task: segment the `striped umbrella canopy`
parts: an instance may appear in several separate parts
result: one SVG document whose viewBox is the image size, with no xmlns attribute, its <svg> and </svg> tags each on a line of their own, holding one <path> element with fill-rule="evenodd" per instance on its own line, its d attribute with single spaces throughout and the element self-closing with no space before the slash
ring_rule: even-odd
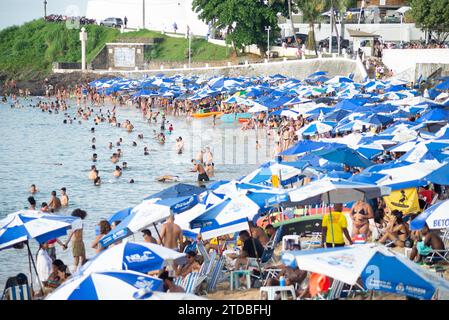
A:
<svg viewBox="0 0 449 320">
<path fill-rule="evenodd" d="M 68 280 L 47 297 L 46 300 L 133 300 L 136 293 L 143 288 L 154 291 L 162 291 L 162 280 L 137 272 L 136 271 L 106 271 L 87 274 L 78 274 Z"/>
<path fill-rule="evenodd" d="M 43 243 L 47 241 L 67 234 L 67 230 L 72 229 L 74 230 L 82 228 L 82 221 L 80 218 L 69 216 L 63 216 L 51 214 L 44 214 L 38 211 L 30 210 L 22 210 L 8 215 L 0 221 L 0 250 L 11 247 L 16 244 L 32 239 L 36 239 L 39 243 Z"/>
<path fill-rule="evenodd" d="M 175 262 L 179 265 L 184 262 L 185 254 L 169 249 L 157 244 L 141 242 L 123 242 L 119 244 L 99 253 L 96 257 L 88 261 L 81 269 L 81 273 L 89 273 L 101 271 L 106 271 L 129 270 L 145 273 L 152 271 L 159 270 L 173 262 Z"/>
</svg>

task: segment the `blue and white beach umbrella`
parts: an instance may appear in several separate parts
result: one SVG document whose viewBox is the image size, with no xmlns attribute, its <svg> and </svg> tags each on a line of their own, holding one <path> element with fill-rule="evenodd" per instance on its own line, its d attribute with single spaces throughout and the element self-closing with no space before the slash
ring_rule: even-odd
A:
<svg viewBox="0 0 449 320">
<path fill-rule="evenodd" d="M 271 180 L 273 175 L 280 175 L 282 185 L 283 184 L 287 184 L 295 182 L 303 173 L 303 169 L 309 165 L 306 161 L 299 161 L 297 162 L 269 162 L 264 164 L 259 168 L 255 170 L 242 179 L 241 178 L 241 182 L 247 183 L 260 184 L 271 185 Z"/>
<path fill-rule="evenodd" d="M 88 273 L 104 271 L 130 270 L 143 273 L 162 269 L 163 267 L 175 262 L 180 266 L 185 260 L 185 254 L 156 244 L 143 242 L 123 242 L 103 251 L 83 265 L 80 271 L 85 274 Z"/>
<path fill-rule="evenodd" d="M 312 136 L 329 132 L 331 132 L 334 127 L 336 123 L 332 122 L 327 122 L 313 121 L 304 127 L 296 131 L 297 136 Z"/>
<path fill-rule="evenodd" d="M 131 214 L 124 219 L 117 227 L 112 230 L 100 240 L 100 245 L 106 247 L 115 242 L 131 235 L 134 233 L 144 229 L 151 225 L 154 225 L 165 220 L 173 213 L 180 213 L 193 207 L 198 202 L 196 196 L 184 197 L 183 201 L 179 202 L 179 198 L 170 198 L 164 199 L 154 198 L 142 201 L 142 202 L 131 210 Z"/>
<path fill-rule="evenodd" d="M 138 272 L 130 271 L 105 271 L 86 274 L 79 274 L 74 276 L 59 287 L 52 293 L 46 297 L 46 300 L 134 300 L 138 296 L 137 292 L 143 288 L 150 291 L 162 291 L 162 280 Z"/>
<path fill-rule="evenodd" d="M 437 292 L 440 299 L 447 299 L 449 292 L 449 282 L 427 271 L 415 263 L 403 256 L 383 246 L 371 244 L 365 245 L 354 245 L 342 248 L 333 248 L 310 250 L 292 251 L 288 252 L 289 256 L 284 261 L 292 261 L 291 255 L 295 255 L 297 267 L 302 270 L 319 273 L 351 285 L 355 285 L 360 277 L 365 289 L 387 292 L 420 299 L 432 299 Z"/>
<path fill-rule="evenodd" d="M 39 211 L 27 210 L 23 210 L 8 215 L 0 221 L 0 250 L 8 248 L 16 244 L 32 239 L 36 239 L 39 243 L 43 243 L 47 241 L 67 234 L 67 230 L 72 229 L 74 230 L 82 228 L 82 221 L 80 218 L 69 216 L 63 216 L 52 214 L 43 214 Z"/>
<path fill-rule="evenodd" d="M 239 193 L 230 195 L 221 202 L 207 209 L 200 215 L 191 221 L 190 225 L 192 229 L 200 228 L 203 239 L 208 239 L 235 232 L 249 229 L 248 221 L 253 221 L 261 213 L 269 209 L 269 207 L 273 206 L 277 203 L 288 202 L 288 197 L 286 193 L 281 191 L 246 191 L 241 190 Z"/>
<path fill-rule="evenodd" d="M 376 198 L 390 194 L 391 190 L 389 187 L 379 186 L 376 185 L 338 179 L 323 178 L 312 182 L 308 184 L 289 191 L 289 195 L 292 202 L 304 205 L 313 205 L 323 203 L 335 204 L 338 203 L 347 203 L 359 200 Z"/>
<path fill-rule="evenodd" d="M 411 230 L 419 230 L 423 228 L 427 224 L 430 229 L 444 229 L 449 228 L 449 200 L 444 201 L 434 205 L 429 208 L 422 213 L 411 222 Z"/>
</svg>

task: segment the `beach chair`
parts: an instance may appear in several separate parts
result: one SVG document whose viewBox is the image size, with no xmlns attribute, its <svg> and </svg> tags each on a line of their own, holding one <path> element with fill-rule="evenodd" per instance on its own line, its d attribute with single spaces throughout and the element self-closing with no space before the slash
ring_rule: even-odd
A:
<svg viewBox="0 0 449 320">
<path fill-rule="evenodd" d="M 5 291 L 3 295 L 3 300 L 31 300 L 31 298 L 30 287 L 26 284 L 22 284 L 24 285 L 19 285 L 10 287 L 5 289 Z"/>
<path fill-rule="evenodd" d="M 345 285 L 344 282 L 339 281 L 334 279 L 332 284 L 328 291 L 325 293 L 317 293 L 316 297 L 311 299 L 316 300 L 336 300 L 340 298 L 341 298 L 342 293 L 344 285 Z"/>
<path fill-rule="evenodd" d="M 442 237 L 442 240 L 444 244 L 445 249 L 439 250 L 431 250 L 429 254 L 425 259 L 424 262 L 428 264 L 433 264 L 439 262 L 444 262 L 449 263 L 449 229 L 446 229 Z"/>
<path fill-rule="evenodd" d="M 206 261 L 210 261 L 210 259 L 209 254 L 208 254 L 206 249 L 202 241 L 198 241 L 197 244 L 197 248 L 199 253 L 203 256 L 205 262 Z"/>
<path fill-rule="evenodd" d="M 197 246 L 196 242 L 194 242 L 185 247 L 183 253 L 188 253 L 186 252 L 192 251 L 197 252 Z"/>
<path fill-rule="evenodd" d="M 309 238 L 311 239 L 303 241 L 301 243 L 301 248 L 304 249 L 310 249 L 314 246 L 320 246 L 321 244 L 321 232 L 312 232 Z"/>
<path fill-rule="evenodd" d="M 31 292 L 27 276 L 20 272 L 17 276 L 14 276 L 7 279 L 3 292 L 1 300 L 31 300 L 32 296 L 31 297 Z"/>
<path fill-rule="evenodd" d="M 208 278 L 208 283 L 207 292 L 210 292 L 215 290 L 217 285 L 219 281 L 222 277 L 223 270 L 225 263 L 225 257 L 226 256 L 222 255 L 215 264 L 210 276 L 209 280 Z"/>
<path fill-rule="evenodd" d="M 252 269 L 252 273 L 251 276 L 255 282 L 257 280 L 261 281 L 263 286 L 267 286 L 268 279 L 277 277 L 281 271 L 281 269 L 271 268 L 270 265 L 274 255 L 274 248 L 266 248 L 263 253 L 261 258 L 257 259 L 258 258 L 248 258 L 247 269 Z"/>
</svg>

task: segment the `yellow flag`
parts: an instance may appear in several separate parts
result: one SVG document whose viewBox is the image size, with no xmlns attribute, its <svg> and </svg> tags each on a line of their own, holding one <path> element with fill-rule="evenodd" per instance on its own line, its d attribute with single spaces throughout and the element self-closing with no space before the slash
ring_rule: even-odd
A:
<svg viewBox="0 0 449 320">
<path fill-rule="evenodd" d="M 385 196 L 384 199 L 387 206 L 391 211 L 398 210 L 402 212 L 403 214 L 416 213 L 420 211 L 417 189 L 415 188 L 409 188 L 393 191 L 389 196 Z"/>
<path fill-rule="evenodd" d="M 276 188 L 280 187 L 280 181 L 278 176 L 276 175 L 272 175 L 272 187 Z"/>
</svg>

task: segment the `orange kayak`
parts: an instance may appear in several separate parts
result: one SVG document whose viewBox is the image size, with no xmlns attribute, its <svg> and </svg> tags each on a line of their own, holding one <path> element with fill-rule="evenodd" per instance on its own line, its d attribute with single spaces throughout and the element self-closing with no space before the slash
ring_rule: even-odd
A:
<svg viewBox="0 0 449 320">
<path fill-rule="evenodd" d="M 200 118 L 209 117 L 215 115 L 220 116 L 224 113 L 222 112 L 209 112 L 207 113 L 198 113 L 192 114 L 192 117 L 196 118 Z"/>
</svg>

